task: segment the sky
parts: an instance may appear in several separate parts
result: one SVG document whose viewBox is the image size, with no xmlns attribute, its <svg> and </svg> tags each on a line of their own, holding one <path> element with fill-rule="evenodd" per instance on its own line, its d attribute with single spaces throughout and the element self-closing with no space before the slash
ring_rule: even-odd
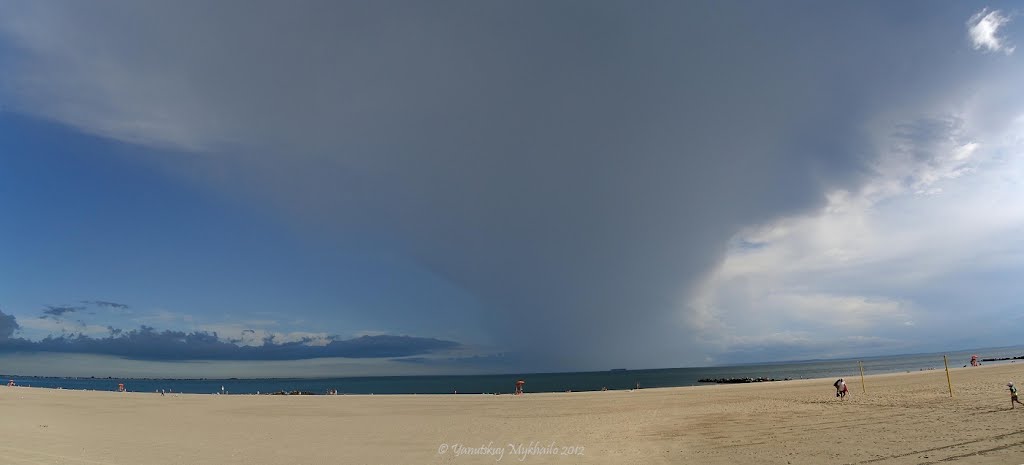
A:
<svg viewBox="0 0 1024 465">
<path fill-rule="evenodd" d="M 49 375 L 294 376 L 496 373 L 671 367 L 923 352 L 1019 344 L 1024 315 L 1024 85 L 1022 10 L 1012 2 L 859 2 L 855 4 L 714 2 L 276 1 L 0 1 L 0 372 Z"/>
</svg>

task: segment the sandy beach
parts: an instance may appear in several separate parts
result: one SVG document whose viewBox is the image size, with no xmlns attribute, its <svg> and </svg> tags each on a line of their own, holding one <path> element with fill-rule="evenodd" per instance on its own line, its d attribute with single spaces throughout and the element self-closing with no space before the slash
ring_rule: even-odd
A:
<svg viewBox="0 0 1024 465">
<path fill-rule="evenodd" d="M 662 463 L 724 464 L 924 464 L 937 463 L 1016 464 L 1024 462 L 1024 408 L 1010 409 L 1006 381 L 1024 382 L 1024 364 L 1007 364 L 951 369 L 955 397 L 950 398 L 944 370 L 867 376 L 865 394 L 858 375 L 847 376 L 852 395 L 844 402 L 835 398 L 831 379 L 622 391 L 512 395 L 272 396 L 171 395 L 59 390 L 16 387 L 0 387 L 0 461 L 5 464 L 119 464 L 401 464 L 554 463 L 639 464 Z"/>
</svg>

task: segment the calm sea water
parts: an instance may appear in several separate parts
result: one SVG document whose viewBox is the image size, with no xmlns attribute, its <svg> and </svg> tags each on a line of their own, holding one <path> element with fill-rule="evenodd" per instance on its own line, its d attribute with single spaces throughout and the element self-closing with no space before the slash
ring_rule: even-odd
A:
<svg viewBox="0 0 1024 465">
<path fill-rule="evenodd" d="M 324 378 L 216 379 L 145 379 L 32 377 L 1 375 L 4 379 L 12 379 L 20 386 L 94 390 L 116 390 L 118 383 L 124 383 L 128 391 L 153 392 L 161 389 L 186 393 L 219 393 L 221 389 L 230 394 L 250 394 L 297 390 L 322 394 L 334 388 L 341 394 L 437 394 L 457 392 L 461 394 L 482 393 L 511 393 L 518 378 L 526 380 L 526 392 L 590 391 L 606 388 L 613 390 L 634 388 L 638 384 L 643 388 L 699 385 L 702 378 L 725 378 L 766 377 L 778 379 L 853 377 L 859 374 L 857 361 L 863 361 L 866 374 L 943 369 L 943 353 L 934 353 L 863 358 L 769 363 L 748 365 L 570 373 L 531 373 L 496 375 L 356 377 Z M 984 358 L 1024 356 L 1024 346 L 946 352 L 950 367 L 961 367 L 968 364 L 972 353 Z"/>
</svg>

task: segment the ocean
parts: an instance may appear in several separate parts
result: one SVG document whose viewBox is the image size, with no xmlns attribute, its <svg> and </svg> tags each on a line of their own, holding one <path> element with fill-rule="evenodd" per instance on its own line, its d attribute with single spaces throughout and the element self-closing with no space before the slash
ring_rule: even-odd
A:
<svg viewBox="0 0 1024 465">
<path fill-rule="evenodd" d="M 1004 358 L 1024 355 L 1024 346 L 1014 346 L 939 353 L 901 355 L 858 358 L 782 362 L 729 366 L 553 373 L 518 373 L 495 375 L 397 376 L 318 378 L 177 379 L 46 377 L 0 375 L 3 379 L 12 380 L 19 386 L 90 390 L 115 390 L 124 383 L 126 390 L 136 392 L 155 392 L 161 390 L 180 393 L 202 393 L 249 394 L 299 391 L 322 394 L 334 389 L 340 394 L 451 394 L 512 393 L 516 379 L 526 380 L 525 392 L 549 392 L 611 390 L 685 386 L 701 385 L 700 378 L 756 378 L 793 379 L 853 377 L 859 376 L 858 361 L 863 361 L 865 374 L 873 374 L 943 369 L 943 354 L 948 357 L 950 367 L 961 367 L 969 363 L 971 355 L 976 354 L 981 358 Z"/>
</svg>

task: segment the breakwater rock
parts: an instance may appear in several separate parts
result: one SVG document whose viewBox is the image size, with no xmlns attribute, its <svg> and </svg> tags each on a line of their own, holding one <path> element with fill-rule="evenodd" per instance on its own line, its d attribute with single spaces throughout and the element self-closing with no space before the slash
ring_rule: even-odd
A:
<svg viewBox="0 0 1024 465">
<path fill-rule="evenodd" d="M 1017 357 L 1013 357 L 991 358 L 985 358 L 981 360 L 984 362 L 1003 361 L 1010 360 L 1024 360 L 1024 356 L 1015 356 Z"/>
</svg>

